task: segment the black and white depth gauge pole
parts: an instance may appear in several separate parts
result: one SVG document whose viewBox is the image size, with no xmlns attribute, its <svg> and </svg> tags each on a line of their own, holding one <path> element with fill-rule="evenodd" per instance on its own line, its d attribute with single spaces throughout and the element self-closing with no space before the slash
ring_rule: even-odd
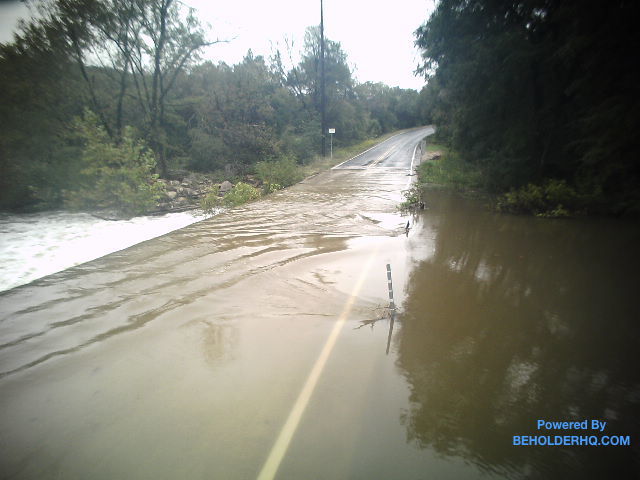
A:
<svg viewBox="0 0 640 480">
<path fill-rule="evenodd" d="M 390 321 L 388 337 L 387 341 L 386 354 L 388 355 L 389 353 L 393 331 L 394 324 L 395 318 L 396 308 L 393 296 L 393 290 L 391 274 L 391 264 L 386 265 L 388 285 L 389 301 L 389 309 Z"/>
</svg>

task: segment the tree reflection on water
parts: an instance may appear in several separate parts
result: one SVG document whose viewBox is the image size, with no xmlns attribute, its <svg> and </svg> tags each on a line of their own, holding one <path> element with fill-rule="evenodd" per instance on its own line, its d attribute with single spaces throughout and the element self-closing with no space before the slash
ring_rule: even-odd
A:
<svg viewBox="0 0 640 480">
<path fill-rule="evenodd" d="M 461 457 L 486 471 L 514 478 L 629 478 L 640 475 L 638 440 L 639 435 L 640 372 L 637 367 L 640 332 L 636 279 L 640 270 L 639 231 L 635 226 L 617 220 L 551 220 L 490 214 L 472 206 L 470 202 L 442 193 L 434 193 L 430 211 L 421 218 L 427 228 L 436 231 L 434 256 L 413 266 L 397 340 L 398 364 L 411 385 L 411 407 L 403 419 L 409 441 L 447 456 Z M 608 421 L 604 435 L 631 435 L 631 447 L 550 447 L 512 446 L 512 436 L 529 434 L 562 435 L 597 434 L 593 431 L 537 431 L 537 419 L 568 421 L 598 419 Z"/>
</svg>

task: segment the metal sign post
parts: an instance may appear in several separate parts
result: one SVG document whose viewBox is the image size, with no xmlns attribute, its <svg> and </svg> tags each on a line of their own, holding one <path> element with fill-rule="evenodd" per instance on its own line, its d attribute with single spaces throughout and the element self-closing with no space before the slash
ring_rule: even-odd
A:
<svg viewBox="0 0 640 480">
<path fill-rule="evenodd" d="M 329 127 L 328 132 L 330 135 L 330 157 L 332 160 L 332 142 L 333 134 L 335 134 L 335 128 L 330 128 Z"/>
</svg>

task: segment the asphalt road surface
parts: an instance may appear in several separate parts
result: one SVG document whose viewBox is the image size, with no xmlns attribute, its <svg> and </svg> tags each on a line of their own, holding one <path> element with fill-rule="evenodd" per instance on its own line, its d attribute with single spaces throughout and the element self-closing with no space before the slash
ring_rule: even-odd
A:
<svg viewBox="0 0 640 480">
<path fill-rule="evenodd" d="M 384 142 L 380 143 L 345 162 L 333 168 L 335 169 L 382 168 L 409 169 L 416 160 L 416 148 L 422 138 L 435 132 L 433 127 L 425 128 L 399 134 L 390 138 Z"/>
</svg>

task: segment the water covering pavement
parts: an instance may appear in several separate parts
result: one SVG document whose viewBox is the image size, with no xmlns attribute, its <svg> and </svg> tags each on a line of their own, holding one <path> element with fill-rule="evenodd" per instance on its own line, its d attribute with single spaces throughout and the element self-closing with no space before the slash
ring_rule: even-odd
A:
<svg viewBox="0 0 640 480">
<path fill-rule="evenodd" d="M 636 365 L 639 328 L 634 277 L 640 269 L 637 226 L 613 220 L 546 220 L 488 213 L 481 204 L 435 189 L 427 194 L 427 210 L 403 217 L 396 209 L 408 182 L 414 146 L 430 129 L 398 135 L 354 160 L 266 198 L 147 242 L 0 294 L 0 470 L 7 478 L 267 478 L 404 479 L 429 478 L 624 478 L 625 472 L 638 473 L 640 378 Z M 631 435 L 630 447 L 515 447 L 513 435 L 535 434 L 539 418 L 554 420 L 607 420 L 607 434 Z M 398 313 L 387 354 L 390 321 L 383 310 L 388 301 L 386 263 L 391 265 Z"/>
<path fill-rule="evenodd" d="M 344 332 L 377 355 L 349 355 L 350 376 L 332 364 L 350 350 L 341 337 L 309 407 L 310 413 L 323 393 L 323 385 L 334 388 L 347 382 L 356 388 L 348 396 L 352 408 L 342 411 L 334 406 L 325 412 L 330 422 L 354 433 L 339 417 L 361 410 L 376 363 L 393 370 L 393 362 L 385 354 L 387 330 L 359 328 L 365 322 L 379 319 L 387 297 L 385 264 L 393 263 L 401 303 L 405 260 L 404 219 L 395 210 L 407 185 L 411 155 L 391 163 L 372 151 L 373 165 L 361 170 L 338 168 L 309 179 L 289 189 L 171 233 L 0 294 L 0 468 L 17 479 L 59 475 L 65 478 L 251 478 L 257 476 L 324 342 L 348 299 L 363 262 L 375 251 L 381 252 L 355 301 Z M 384 143 L 384 148 L 396 147 L 400 156 L 408 137 L 415 146 L 431 129 L 400 135 Z M 286 478 L 288 469 L 314 469 L 314 463 L 325 464 L 323 455 L 299 466 L 296 454 L 286 457 L 280 471 Z M 297 433 L 291 449 L 300 448 L 316 434 Z M 398 378 L 399 399 L 407 399 L 405 382 Z M 301 429 L 321 416 L 306 412 Z M 396 425 L 394 434 L 402 440 L 403 427 Z M 391 409 L 388 413 L 396 424 L 399 413 Z M 324 446 L 336 446 L 328 437 Z M 352 468 L 338 462 L 338 469 Z"/>
</svg>

